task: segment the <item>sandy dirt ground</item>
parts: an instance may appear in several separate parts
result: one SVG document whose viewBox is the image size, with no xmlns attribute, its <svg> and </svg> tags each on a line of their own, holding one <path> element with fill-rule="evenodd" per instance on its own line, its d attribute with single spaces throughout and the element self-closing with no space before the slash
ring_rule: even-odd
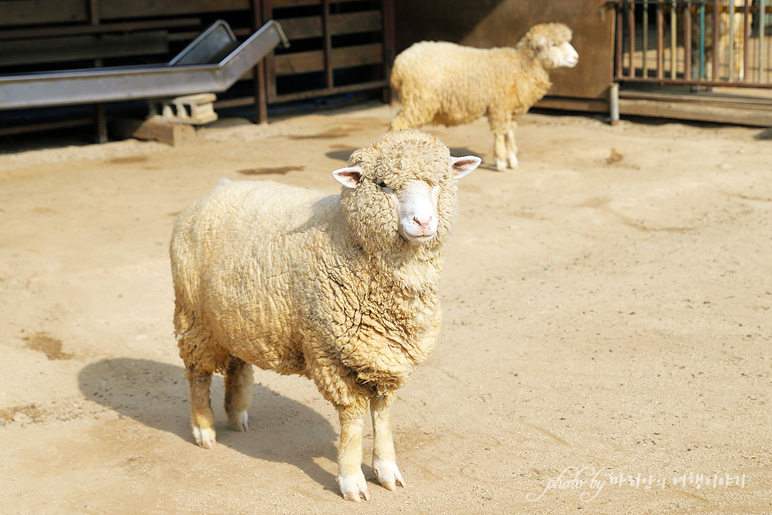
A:
<svg viewBox="0 0 772 515">
<path fill-rule="evenodd" d="M 200 143 L 177 147 L 135 141 L 23 151 L 5 147 L 0 155 L 0 484 L 0 505 L 5 513 L 550 513 L 659 514 L 772 513 L 772 141 L 757 139 L 760 129 L 623 122 L 614 128 L 596 118 L 529 114 L 518 127 L 520 170 L 498 173 L 492 165 L 492 138 L 484 120 L 459 128 L 428 128 L 458 155 L 479 154 L 484 166 L 459 182 L 461 214 L 440 289 L 446 318 L 439 346 L 399 395 L 393 414 L 398 461 L 408 486 L 393 493 L 380 488 L 370 466 L 371 430 L 366 427 L 365 465 L 372 501 L 358 505 L 343 501 L 336 487 L 337 415 L 308 380 L 257 370 L 249 433 L 229 432 L 222 407 L 223 381 L 218 375 L 212 384 L 219 444 L 213 451 L 197 448 L 191 436 L 187 385 L 172 332 L 173 299 L 167 247 L 174 218 L 188 203 L 214 186 L 217 179 L 271 180 L 338 193 L 331 171 L 342 166 L 351 151 L 383 134 L 397 108 L 374 103 L 287 118 L 260 127 L 235 119 L 223 120 L 202 131 Z"/>
</svg>

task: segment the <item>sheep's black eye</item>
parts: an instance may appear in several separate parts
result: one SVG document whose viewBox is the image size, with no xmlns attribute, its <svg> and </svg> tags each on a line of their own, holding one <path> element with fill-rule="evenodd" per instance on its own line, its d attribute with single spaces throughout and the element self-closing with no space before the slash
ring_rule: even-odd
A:
<svg viewBox="0 0 772 515">
<path fill-rule="evenodd" d="M 393 190 L 386 185 L 384 181 L 380 181 L 376 182 L 376 184 L 382 192 L 389 194 L 393 194 Z"/>
</svg>

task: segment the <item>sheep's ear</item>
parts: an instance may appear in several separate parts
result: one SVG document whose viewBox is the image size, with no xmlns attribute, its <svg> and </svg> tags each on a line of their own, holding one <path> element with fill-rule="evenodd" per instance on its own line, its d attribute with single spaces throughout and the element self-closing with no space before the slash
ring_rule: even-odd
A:
<svg viewBox="0 0 772 515">
<path fill-rule="evenodd" d="M 352 167 L 342 168 L 332 172 L 333 178 L 347 188 L 355 188 L 361 180 L 362 174 L 362 168 L 359 166 L 354 166 Z"/>
<path fill-rule="evenodd" d="M 481 164 L 481 158 L 474 156 L 466 156 L 462 157 L 451 157 L 451 159 L 453 170 L 453 175 L 454 179 L 459 179 L 467 175 L 476 169 Z"/>
<path fill-rule="evenodd" d="M 534 50 L 538 53 L 547 48 L 548 44 L 547 39 L 542 36 L 536 36 L 538 37 L 534 37 L 532 44 Z"/>
</svg>

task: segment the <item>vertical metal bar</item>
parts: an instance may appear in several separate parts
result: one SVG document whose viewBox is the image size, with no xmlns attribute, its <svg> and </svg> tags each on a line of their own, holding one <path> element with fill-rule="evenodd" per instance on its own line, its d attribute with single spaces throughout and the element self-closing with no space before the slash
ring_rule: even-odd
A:
<svg viewBox="0 0 772 515">
<path fill-rule="evenodd" d="M 718 77 L 718 72 L 720 63 L 719 60 L 720 24 L 719 26 L 720 18 L 720 4 L 719 0 L 714 0 L 713 5 L 713 24 L 712 47 L 712 67 L 711 80 L 716 81 Z"/>
<path fill-rule="evenodd" d="M 671 60 L 670 64 L 671 70 L 671 78 L 675 80 L 677 69 L 677 34 L 676 29 L 677 25 L 676 0 L 673 0 L 670 19 L 671 45 Z"/>
<path fill-rule="evenodd" d="M 326 87 L 330 89 L 334 87 L 333 78 L 332 47 L 330 24 L 330 0 L 322 0 L 322 20 L 323 28 L 324 50 L 324 59 L 325 79 Z"/>
<path fill-rule="evenodd" d="M 104 143 L 108 142 L 106 109 L 104 104 L 100 103 L 94 105 L 96 129 L 96 140 L 100 143 Z M 99 0 L 89 0 L 89 10 L 90 24 L 97 27 L 100 23 L 100 19 Z M 94 67 L 103 67 L 103 59 L 94 59 Z M 99 34 L 95 38 L 100 39 Z"/>
<path fill-rule="evenodd" d="M 684 28 L 684 77 L 687 81 L 691 79 L 691 58 L 692 60 L 691 49 L 692 24 L 691 13 L 691 0 L 687 0 L 684 11 L 684 22 L 683 20 Z"/>
<path fill-rule="evenodd" d="M 634 78 L 635 74 L 634 58 L 635 50 L 635 6 L 632 2 L 628 11 L 628 20 L 629 42 L 629 76 Z"/>
<path fill-rule="evenodd" d="M 648 0 L 643 0 L 643 11 L 642 44 L 642 50 L 643 60 L 642 73 L 643 77 L 648 77 L 647 64 L 648 34 Z"/>
<path fill-rule="evenodd" d="M 609 101 L 610 103 L 610 123 L 612 126 L 617 124 L 620 118 L 619 111 L 619 83 L 615 82 L 611 84 L 609 93 L 610 97 Z"/>
<path fill-rule="evenodd" d="M 730 43 L 728 51 L 728 73 L 729 79 L 733 81 L 737 79 L 734 72 L 734 63 L 735 59 L 734 50 L 735 34 L 736 30 L 735 25 L 735 0 L 728 0 L 730 12 L 729 23 L 729 39 Z"/>
<path fill-rule="evenodd" d="M 699 70 L 698 79 L 703 80 L 705 77 L 705 4 L 705 0 L 700 0 L 699 27 Z"/>
<path fill-rule="evenodd" d="M 615 71 L 615 77 L 618 79 L 623 76 L 623 17 L 624 2 L 620 4 L 617 0 L 616 7 L 616 19 L 615 36 L 616 40 L 615 57 L 616 70 Z"/>
<path fill-rule="evenodd" d="M 747 81 L 749 77 L 749 51 L 750 27 L 749 21 L 750 15 L 750 0 L 745 0 L 743 16 L 743 67 L 744 73 L 743 82 Z"/>
<path fill-rule="evenodd" d="M 277 97 L 276 75 L 275 72 L 274 56 L 273 52 L 268 54 L 264 60 L 265 77 L 267 102 L 269 102 Z M 262 8 L 262 20 L 268 20 L 273 19 L 272 0 L 261 0 Z"/>
<path fill-rule="evenodd" d="M 392 63 L 395 57 L 395 27 L 394 0 L 382 0 L 382 25 L 383 37 L 382 35 L 384 54 L 383 53 L 384 66 L 384 76 L 387 81 L 390 79 Z M 384 89 L 383 94 L 383 100 L 385 103 L 392 104 L 394 99 L 390 86 L 387 85 Z"/>
<path fill-rule="evenodd" d="M 267 101 L 266 96 L 264 63 L 262 59 L 252 70 L 254 96 L 255 102 L 255 112 L 258 123 L 261 124 L 267 123 Z M 260 4 L 260 0 L 251 0 L 252 18 L 252 26 L 253 30 L 258 30 L 263 24 L 263 17 L 262 8 Z"/>
<path fill-rule="evenodd" d="M 767 74 L 766 71 L 766 42 L 765 38 L 766 10 L 765 0 L 759 0 L 759 75 L 759 82 L 765 82 Z"/>
<path fill-rule="evenodd" d="M 664 10 L 662 3 L 658 3 L 656 13 L 657 44 L 656 55 L 656 76 L 660 79 L 664 77 Z"/>
</svg>

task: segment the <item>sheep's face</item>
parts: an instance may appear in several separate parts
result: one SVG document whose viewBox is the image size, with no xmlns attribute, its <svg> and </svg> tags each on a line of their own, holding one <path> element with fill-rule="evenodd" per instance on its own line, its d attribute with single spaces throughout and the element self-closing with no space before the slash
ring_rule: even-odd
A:
<svg viewBox="0 0 772 515">
<path fill-rule="evenodd" d="M 552 69 L 560 67 L 567 67 L 571 68 L 577 65 L 579 58 L 578 53 L 570 43 L 572 36 L 571 30 L 567 26 L 557 23 L 548 23 L 534 26 L 522 40 L 518 47 L 524 44 L 528 46 L 546 69 Z"/>
<path fill-rule="evenodd" d="M 424 245 L 442 238 L 449 230 L 455 216 L 456 206 L 456 180 L 473 171 L 480 164 L 480 159 L 473 156 L 458 158 L 451 157 L 447 148 L 436 139 L 418 131 L 408 130 L 390 133 L 371 145 L 355 152 L 350 159 L 351 166 L 333 172 L 333 176 L 344 186 L 343 204 L 356 237 L 369 252 L 400 247 L 405 242 L 411 245 Z"/>
</svg>

